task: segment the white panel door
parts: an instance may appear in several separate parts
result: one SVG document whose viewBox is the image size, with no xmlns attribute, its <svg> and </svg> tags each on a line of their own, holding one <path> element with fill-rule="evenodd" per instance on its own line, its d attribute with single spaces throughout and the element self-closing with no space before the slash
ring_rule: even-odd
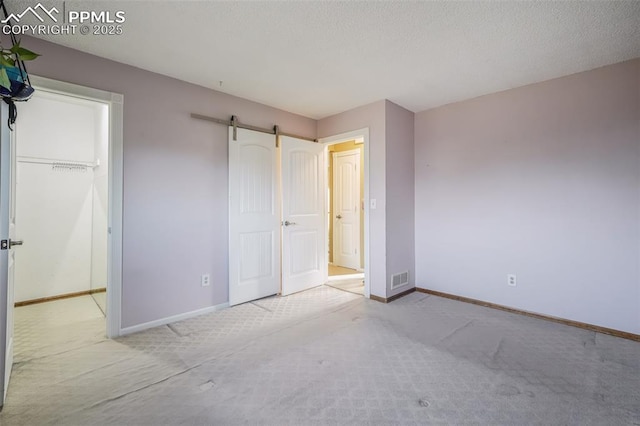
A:
<svg viewBox="0 0 640 426">
<path fill-rule="evenodd" d="M 360 153 L 358 149 L 350 151 L 338 152 L 333 153 L 333 204 L 334 208 L 333 227 L 334 232 L 333 245 L 333 264 L 354 269 L 360 268 L 360 188 Z"/>
<path fill-rule="evenodd" d="M 280 211 L 279 207 L 277 153 L 275 136 L 263 133 L 242 129 L 237 129 L 237 140 L 233 141 L 233 128 L 229 128 L 229 213 L 230 217 L 229 254 L 229 302 L 231 306 L 279 293 L 280 286 L 281 268 L 280 245 Z"/>
<path fill-rule="evenodd" d="M 283 219 L 282 226 L 282 296 L 308 289 L 325 283 L 327 278 L 326 222 L 324 156 L 324 145 L 284 136 L 280 138 L 282 154 L 281 158 Z"/>
<path fill-rule="evenodd" d="M 13 295 L 14 285 L 13 281 L 14 273 L 15 248 L 12 248 L 11 242 L 17 243 L 15 239 L 15 160 L 15 151 L 12 146 L 14 142 L 7 125 L 7 105 L 1 101 L 0 120 L 0 238 L 3 242 L 0 252 L 0 371 L 2 391 L 2 397 L 0 407 L 4 404 L 10 379 L 13 361 L 13 327 L 14 299 Z"/>
</svg>

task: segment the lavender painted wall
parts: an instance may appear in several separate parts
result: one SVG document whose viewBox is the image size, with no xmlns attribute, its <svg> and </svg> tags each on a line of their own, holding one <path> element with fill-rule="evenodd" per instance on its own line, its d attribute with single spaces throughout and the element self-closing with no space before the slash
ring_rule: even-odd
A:
<svg viewBox="0 0 640 426">
<path fill-rule="evenodd" d="M 413 153 L 414 141 L 414 114 L 407 110 L 389 101 L 385 100 L 344 112 L 318 121 L 318 137 L 327 137 L 367 127 L 369 131 L 369 170 L 370 187 L 369 198 L 378 201 L 376 210 L 369 209 L 370 219 L 370 276 L 371 294 L 386 298 L 414 286 L 414 267 L 415 263 L 414 250 L 414 170 Z M 390 291 L 390 274 L 409 270 L 410 274 L 410 285 Z"/>
<path fill-rule="evenodd" d="M 386 293 L 388 297 L 407 290 L 415 286 L 415 253 L 414 202 L 414 113 L 386 100 L 386 126 L 385 130 L 386 150 L 386 244 L 387 260 L 386 258 L 387 282 Z M 409 285 L 391 290 L 391 275 L 405 271 L 409 271 Z"/>
<path fill-rule="evenodd" d="M 370 211 L 371 294 L 390 297 L 388 273 L 416 264 L 416 285 L 524 309 L 638 333 L 640 329 L 640 83 L 640 59 L 629 62 L 484 97 L 412 115 L 391 102 L 381 101 L 317 121 L 25 36 L 24 45 L 44 55 L 29 66 L 33 74 L 124 94 L 124 239 L 123 328 L 226 302 L 228 297 L 227 129 L 189 118 L 191 111 L 223 118 L 235 114 L 243 121 L 266 127 L 279 124 L 283 131 L 314 137 L 326 137 L 365 127 L 370 129 L 370 198 L 378 199 L 378 209 Z M 200 273 L 211 272 L 213 286 L 202 288 L 199 284 Z M 518 287 L 506 286 L 506 273 L 518 274 Z M 415 226 L 415 262 L 412 258 L 412 222 Z M 409 204 L 415 190 L 415 210 L 398 208 Z M 415 125 L 415 139 L 410 134 L 412 121 Z M 410 160 L 415 150 L 415 170 Z"/>
<path fill-rule="evenodd" d="M 311 137 L 316 137 L 316 121 L 252 102 L 33 38 L 25 37 L 22 44 L 43 55 L 28 66 L 31 74 L 124 94 L 124 198 L 122 326 L 127 327 L 223 303 L 228 300 L 228 201 L 227 131 L 225 127 L 189 118 L 191 112 L 223 118 L 237 115 L 241 121 L 266 128 L 278 124 L 283 131 Z M 200 287 L 200 274 L 211 272 L 212 286 Z"/>
<path fill-rule="evenodd" d="M 416 114 L 415 141 L 416 263 L 417 286 L 635 333 L 640 331 L 640 59 L 450 105 Z M 507 274 L 517 274 L 517 287 L 507 287 Z"/>
<path fill-rule="evenodd" d="M 377 209 L 367 211 L 370 216 L 369 242 L 370 252 L 370 293 L 380 297 L 386 297 L 386 221 L 386 210 L 385 147 L 386 136 L 385 129 L 385 101 L 380 101 L 319 120 L 317 127 L 319 138 L 332 136 L 364 128 L 369 128 L 369 163 L 365 166 L 369 168 L 370 176 L 369 198 L 377 200 Z"/>
</svg>

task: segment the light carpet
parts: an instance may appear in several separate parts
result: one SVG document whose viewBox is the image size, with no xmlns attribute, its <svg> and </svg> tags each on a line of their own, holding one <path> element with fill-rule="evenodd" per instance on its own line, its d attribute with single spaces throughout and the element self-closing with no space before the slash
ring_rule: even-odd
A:
<svg viewBox="0 0 640 426">
<path fill-rule="evenodd" d="M 249 424 L 282 425 L 428 425 L 432 424 L 527 425 L 640 425 L 640 343 L 518 315 L 417 293 L 413 293 L 389 304 L 381 304 L 350 293 L 324 286 L 291 296 L 269 298 L 114 340 L 95 339 L 64 351 L 49 351 L 40 357 L 28 357 L 16 364 L 4 411 L 0 415 L 1 425 L 226 425 Z"/>
</svg>

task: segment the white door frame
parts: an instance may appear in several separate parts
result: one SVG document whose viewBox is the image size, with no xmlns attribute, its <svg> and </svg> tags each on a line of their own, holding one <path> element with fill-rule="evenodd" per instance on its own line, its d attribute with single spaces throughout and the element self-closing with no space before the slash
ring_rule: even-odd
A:
<svg viewBox="0 0 640 426">
<path fill-rule="evenodd" d="M 319 139 L 318 142 L 327 146 L 355 140 L 362 139 L 364 146 L 364 274 L 365 278 L 364 295 L 366 298 L 370 298 L 370 244 L 369 231 L 370 227 L 369 194 L 370 187 L 369 170 L 369 128 L 364 128 Z M 324 168 L 325 180 L 329 169 Z M 327 200 L 327 193 L 324 193 L 324 199 Z M 326 229 L 324 234 L 328 234 L 328 229 Z M 329 189 L 325 185 L 325 190 Z"/>
<path fill-rule="evenodd" d="M 110 338 L 121 336 L 122 270 L 123 196 L 123 109 L 124 95 L 37 76 L 30 75 L 30 79 L 33 86 L 38 90 L 99 102 L 107 105 L 109 109 L 109 135 L 108 194 L 108 248 L 107 253 L 108 263 L 106 326 L 106 335 Z"/>
</svg>

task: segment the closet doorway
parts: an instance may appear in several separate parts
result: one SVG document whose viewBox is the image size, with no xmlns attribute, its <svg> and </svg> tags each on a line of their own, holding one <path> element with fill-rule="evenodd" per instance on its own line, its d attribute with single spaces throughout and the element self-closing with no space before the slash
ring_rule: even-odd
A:
<svg viewBox="0 0 640 426">
<path fill-rule="evenodd" d="M 358 294 L 364 295 L 364 263 L 365 207 L 364 188 L 365 184 L 364 137 L 360 137 L 350 140 L 331 144 L 327 146 L 327 203 L 328 207 L 327 218 L 328 240 L 328 285 L 343 290 Z"/>
<path fill-rule="evenodd" d="M 15 299 L 15 362 L 26 361 L 32 357 L 61 350 L 67 345 L 76 345 L 106 338 L 108 265 L 109 161 L 109 104 L 45 90 L 37 90 L 29 102 L 19 106 L 19 116 L 13 135 L 15 139 L 15 183 L 16 233 L 25 242 L 15 257 L 14 295 Z"/>
<path fill-rule="evenodd" d="M 314 141 L 310 141 L 283 135 L 278 138 L 268 130 L 229 126 L 229 133 L 229 304 L 232 306 L 279 293 L 284 296 L 327 283 L 328 267 L 329 208 L 327 201 L 331 193 L 328 186 L 327 147 L 344 142 L 362 145 L 361 154 L 350 162 L 357 170 L 361 184 L 349 194 L 355 202 L 352 213 L 365 225 L 359 236 L 352 239 L 350 244 L 355 246 L 355 262 L 361 267 L 345 278 L 357 281 L 357 289 L 336 288 L 369 297 L 369 218 L 366 200 L 368 199 L 368 128 Z M 218 123 L 227 124 L 221 120 L 211 119 Z"/>
<path fill-rule="evenodd" d="M 24 361 L 29 357 L 38 357 L 65 352 L 72 347 L 91 345 L 100 340 L 119 336 L 121 331 L 123 162 L 123 111 L 124 97 L 120 94 L 32 75 L 31 81 L 36 90 L 36 97 L 18 105 L 18 116 L 12 133 L 6 124 L 2 128 L 0 143 L 2 163 L 0 170 L 0 232 L 3 238 L 0 284 L 0 326 L 2 341 L 0 345 L 0 376 L 5 375 L 1 394 L 5 397 L 10 381 L 13 361 Z M 44 161 L 49 160 L 69 160 L 22 150 L 22 140 L 31 133 L 37 133 L 45 148 L 51 150 L 60 143 L 67 144 L 74 126 L 83 125 L 78 117 L 63 112 L 73 108 L 68 105 L 83 106 L 90 110 L 107 108 L 106 130 L 108 137 L 106 164 L 102 162 L 108 186 L 106 256 L 107 272 L 105 314 L 98 306 L 89 280 L 89 290 L 83 290 L 87 295 L 62 299 L 16 307 L 16 292 L 25 303 L 58 296 L 34 296 L 36 290 L 25 291 L 23 287 L 24 278 L 38 275 L 43 264 L 30 262 L 26 264 L 20 259 L 27 247 L 37 251 L 46 251 L 62 241 L 54 241 L 56 228 L 61 228 L 70 219 L 77 219 L 68 238 L 77 237 L 76 232 L 87 229 L 78 225 L 87 222 L 78 219 L 80 214 L 58 215 L 62 219 L 53 226 L 46 241 L 31 240 L 20 234 L 24 223 L 18 213 L 17 203 L 21 203 L 20 211 L 30 216 L 44 211 L 46 202 L 61 197 L 63 193 L 47 190 L 44 199 L 22 195 L 17 186 L 25 187 L 35 179 L 32 174 L 24 179 L 24 167 L 48 167 L 48 173 L 61 173 L 57 178 L 66 178 L 86 172 L 98 178 L 97 161 L 104 152 L 85 158 L 72 157 L 72 161 Z M 67 246 L 57 251 L 54 256 L 68 258 L 59 270 L 76 267 L 87 255 Z M 83 323 L 68 304 L 79 301 L 84 298 L 92 326 Z M 99 241 L 93 235 L 94 186 L 90 192 L 92 241 Z M 28 119 L 33 108 L 40 109 L 40 121 Z M 54 179 L 39 182 L 45 188 L 49 188 Z M 90 120 L 104 124 L 105 117 L 96 118 L 96 114 Z M 26 317 L 21 314 L 29 310 L 38 312 Z M 6 121 L 6 104 L 1 113 Z M 74 188 L 79 182 L 74 181 L 68 185 Z M 95 143 L 96 135 L 92 133 L 89 137 Z M 17 271 L 18 263 L 22 263 L 21 271 Z M 36 173 L 46 173 L 44 168 Z M 62 203 L 64 209 L 69 205 Z M 41 285 L 46 286 L 49 279 Z"/>
</svg>

